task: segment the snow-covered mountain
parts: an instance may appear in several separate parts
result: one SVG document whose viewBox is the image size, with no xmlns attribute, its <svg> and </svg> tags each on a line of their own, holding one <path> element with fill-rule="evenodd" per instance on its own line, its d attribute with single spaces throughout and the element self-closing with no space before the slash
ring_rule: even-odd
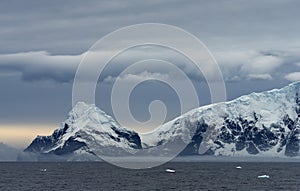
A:
<svg viewBox="0 0 300 191">
<path fill-rule="evenodd" d="M 89 105 L 82 102 L 78 102 L 69 114 L 67 119 L 51 136 L 39 136 L 35 139 L 32 142 L 19 157 L 20 160 L 89 160 L 100 160 L 99 156 L 102 155 L 115 156 L 126 155 L 133 152 L 137 149 L 141 149 L 141 141 L 139 135 L 134 132 L 121 127 L 109 116 L 94 105 Z"/>
<path fill-rule="evenodd" d="M 293 157 L 299 155 L 300 125 L 300 96 L 299 87 L 300 83 L 293 83 L 281 89 L 276 89 L 260 93 L 254 93 L 240 97 L 234 100 L 224 103 L 220 103 L 204 106 L 193 110 L 159 127 L 152 132 L 145 134 L 139 134 L 135 132 L 119 126 L 113 119 L 95 106 L 86 104 L 81 102 L 77 104 L 69 114 L 68 119 L 51 136 L 39 136 L 33 141 L 19 158 L 22 159 L 34 156 L 36 160 L 40 160 L 52 158 L 66 160 L 99 160 L 99 156 L 117 156 L 130 155 L 134 153 L 138 153 L 165 156 L 176 154 L 185 155 L 212 155 L 235 156 L 270 156 Z"/>
<path fill-rule="evenodd" d="M 300 83 L 293 83 L 281 89 L 276 89 L 260 93 L 253 93 L 246 95 L 225 103 L 220 103 L 206 106 L 195 109 L 161 126 L 150 134 L 141 135 L 142 142 L 150 146 L 154 146 L 160 144 L 165 144 L 175 139 L 182 138 L 185 142 L 189 141 L 188 146 L 179 154 L 184 155 L 211 155 L 234 156 L 247 156 L 251 155 L 270 156 L 299 156 L 300 120 L 300 96 L 299 87 Z M 183 133 L 177 133 L 181 131 L 185 133 L 186 137 L 184 139 Z M 190 135 L 191 139 L 186 138 Z"/>
</svg>

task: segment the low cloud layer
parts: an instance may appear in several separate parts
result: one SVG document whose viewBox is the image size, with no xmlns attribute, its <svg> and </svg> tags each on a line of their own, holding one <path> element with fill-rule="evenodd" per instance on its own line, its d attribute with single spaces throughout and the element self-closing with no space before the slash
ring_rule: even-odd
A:
<svg viewBox="0 0 300 191">
<path fill-rule="evenodd" d="M 293 72 L 288 74 L 285 76 L 285 80 L 286 79 L 292 82 L 299 81 L 300 81 L 300 72 Z"/>
<path fill-rule="evenodd" d="M 269 74 L 249 74 L 248 77 L 249 80 L 272 80 L 272 76 Z"/>
<path fill-rule="evenodd" d="M 74 77 L 75 72 L 78 65 L 83 55 L 51 55 L 43 50 L 38 52 L 29 52 L 12 54 L 8 54 L 0 55 L 0 70 L 2 74 L 13 72 L 17 72 L 21 73 L 22 79 L 25 81 L 37 81 L 52 80 L 58 82 L 70 82 Z"/>
<path fill-rule="evenodd" d="M 0 75 L 6 75 L 10 72 L 20 72 L 24 81 L 50 80 L 61 82 L 71 82 L 82 56 L 94 42 L 105 35 L 121 27 L 138 23 L 153 22 L 169 24 L 181 27 L 199 38 L 205 43 L 215 56 L 222 70 L 225 80 L 229 82 L 236 82 L 242 80 L 269 80 L 281 78 L 299 69 L 299 46 L 300 40 L 299 35 L 300 25 L 297 25 L 299 16 L 299 1 L 294 0 L 288 1 L 273 0 L 257 1 L 251 1 L 247 5 L 239 1 L 226 1 L 222 2 L 206 1 L 158 1 L 145 2 L 135 1 L 131 2 L 114 0 L 107 2 L 93 0 L 86 2 L 77 1 L 63 2 L 55 0 L 48 3 L 39 3 L 30 1 L 15 2 L 5 1 L 0 3 L 0 24 L 1 28 L 0 49 Z M 196 72 L 194 67 L 177 62 L 179 66 L 195 80 L 204 81 L 203 77 Z M 124 63 L 129 63 L 131 59 L 125 58 Z M 112 69 L 113 78 L 117 69 Z"/>
<path fill-rule="evenodd" d="M 230 82 L 236 82 L 242 80 L 259 80 L 286 79 L 290 81 L 294 81 L 299 80 L 299 72 L 295 72 L 295 69 L 299 69 L 300 57 L 296 51 L 250 51 L 215 52 L 214 54 L 223 74 L 225 81 Z M 84 54 L 76 55 L 52 55 L 44 51 L 30 52 L 11 54 L 4 54 L 0 55 L 0 75 L 15 74 L 20 73 L 23 81 L 40 81 L 51 80 L 60 83 L 65 83 L 72 82 L 74 78 L 76 70 Z M 203 81 L 204 79 L 200 71 L 197 70 L 194 65 L 181 57 L 176 55 L 177 53 L 172 53 L 168 50 L 164 51 L 158 50 L 147 51 L 143 50 L 133 50 L 129 55 L 122 55 L 118 57 L 109 65 L 108 69 L 101 78 L 107 82 L 111 81 L 117 77 L 123 69 L 140 59 L 146 58 L 145 55 L 159 58 L 163 60 L 166 59 L 175 64 L 191 78 L 196 81 Z M 167 74 L 171 72 L 161 64 L 156 72 Z"/>
</svg>

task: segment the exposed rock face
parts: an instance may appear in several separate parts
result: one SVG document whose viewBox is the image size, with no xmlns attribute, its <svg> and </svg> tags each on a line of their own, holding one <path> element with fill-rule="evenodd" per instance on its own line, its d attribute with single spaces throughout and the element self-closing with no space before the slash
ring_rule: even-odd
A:
<svg viewBox="0 0 300 191">
<path fill-rule="evenodd" d="M 47 157 L 52 158 L 58 158 L 62 160 L 78 160 L 91 158 L 93 160 L 100 160 L 98 155 L 107 154 L 105 155 L 126 154 L 130 153 L 130 150 L 138 149 L 142 149 L 140 138 L 138 134 L 132 131 L 119 127 L 116 122 L 102 111 L 93 105 L 88 105 L 84 103 L 80 102 L 73 109 L 69 114 L 68 119 L 63 123 L 62 127 L 55 130 L 53 134 L 49 136 L 39 136 L 35 139 L 32 142 L 24 151 L 26 153 L 32 153 L 36 160 L 47 160 Z M 22 160 L 22 155 L 19 159 Z"/>
<path fill-rule="evenodd" d="M 173 133 L 184 128 L 189 130 L 190 140 L 186 148 L 179 154 L 184 155 L 214 155 L 237 156 L 252 156 L 256 155 L 263 156 L 287 156 L 291 157 L 299 155 L 300 122 L 299 120 L 300 112 L 299 83 L 294 83 L 281 89 L 277 89 L 260 93 L 254 93 L 246 95 L 229 102 L 224 103 L 223 107 L 219 104 L 209 105 L 193 110 L 161 127 L 151 135 L 142 135 L 142 142 L 145 142 L 152 146 L 162 142 L 165 144 L 171 140 L 169 135 L 182 137 L 184 135 Z"/>
<path fill-rule="evenodd" d="M 286 124 L 290 125 L 289 126 L 289 130 L 291 131 L 283 144 L 286 143 L 286 146 L 285 155 L 290 156 L 296 156 L 299 154 L 299 150 L 300 126 L 300 118 L 299 120 L 300 114 L 300 90 L 298 85 L 298 89 L 296 95 L 296 101 L 295 99 L 296 105 L 295 111 L 297 115 L 297 116 L 295 120 L 289 119 L 287 115 Z"/>
<path fill-rule="evenodd" d="M 300 102 L 299 83 L 294 83 L 281 89 L 277 89 L 260 93 L 255 93 L 249 94 L 228 102 L 204 106 L 193 110 L 159 127 L 153 132 L 146 134 L 139 134 L 135 132 L 119 126 L 112 118 L 93 105 L 89 105 L 82 103 L 78 103 L 69 114 L 69 118 L 50 136 L 39 136 L 25 149 L 25 153 L 33 153 L 42 156 L 47 156 L 52 155 L 56 157 L 63 157 L 68 156 L 63 160 L 99 160 L 101 155 L 114 156 L 130 155 L 138 150 L 147 150 L 155 155 L 164 156 L 154 148 L 165 145 L 166 147 L 172 143 L 179 142 L 187 145 L 179 155 L 208 155 L 243 156 L 284 156 L 292 157 L 299 156 L 300 122 Z M 167 148 L 163 153 L 169 152 L 172 148 Z"/>
</svg>

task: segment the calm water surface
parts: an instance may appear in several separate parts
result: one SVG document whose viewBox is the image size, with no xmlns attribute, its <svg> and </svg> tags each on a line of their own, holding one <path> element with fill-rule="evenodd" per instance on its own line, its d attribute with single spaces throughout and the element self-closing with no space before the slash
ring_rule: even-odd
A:
<svg viewBox="0 0 300 191">
<path fill-rule="evenodd" d="M 96 163 L 3 163 L 0 163 L 0 191 L 11 190 L 73 190 L 170 190 L 300 190 L 300 163 L 236 163 L 228 162 L 224 163 L 218 162 L 213 163 L 201 162 L 195 163 L 173 162 L 155 168 L 142 170 L 131 170 L 119 168 L 102 162 Z M 257 176 L 265 174 L 269 175 L 270 179 L 258 179 Z M 175 174 L 165 172 L 165 168 L 171 168 L 176 170 Z M 236 169 L 235 166 L 241 166 L 243 169 Z M 41 169 L 47 169 L 45 172 Z"/>
</svg>

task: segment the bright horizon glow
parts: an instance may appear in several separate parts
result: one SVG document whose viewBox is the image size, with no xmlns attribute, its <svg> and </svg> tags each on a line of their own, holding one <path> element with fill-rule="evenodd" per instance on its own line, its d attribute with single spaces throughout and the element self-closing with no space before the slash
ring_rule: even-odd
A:
<svg viewBox="0 0 300 191">
<path fill-rule="evenodd" d="M 26 148 L 34 139 L 38 135 L 48 135 L 52 134 L 54 130 L 58 128 L 57 125 L 49 124 L 45 125 L 44 123 L 43 125 L 37 124 L 28 124 L 24 125 L 18 124 L 6 124 L 8 125 L 1 124 L 0 127 L 0 138 L 1 142 L 10 146 L 22 149 Z"/>
</svg>

